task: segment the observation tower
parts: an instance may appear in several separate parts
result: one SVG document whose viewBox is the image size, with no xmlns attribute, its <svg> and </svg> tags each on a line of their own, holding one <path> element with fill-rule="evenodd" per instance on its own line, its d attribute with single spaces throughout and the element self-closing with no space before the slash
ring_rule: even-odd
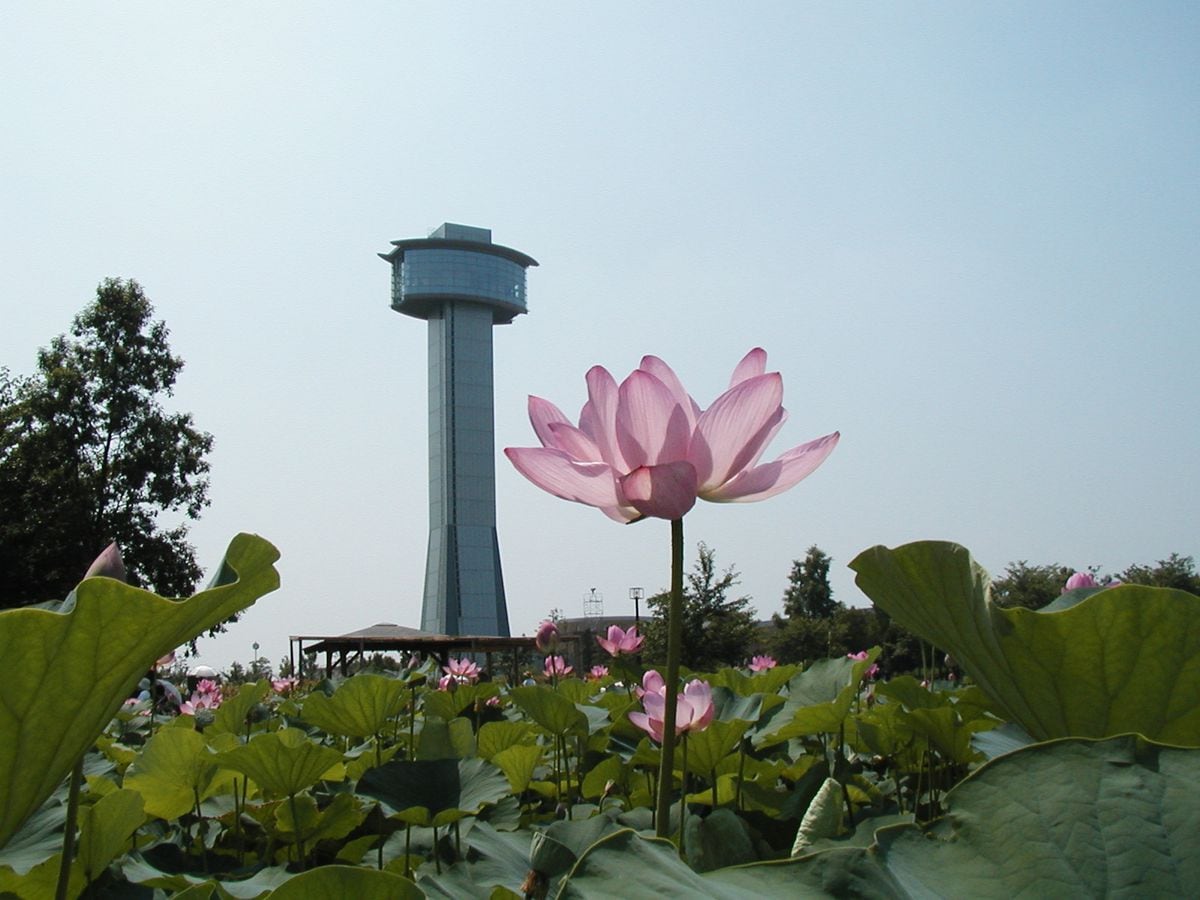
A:
<svg viewBox="0 0 1200 900">
<path fill-rule="evenodd" d="M 510 635 L 496 527 L 492 328 L 526 312 L 526 269 L 538 262 L 519 251 L 491 243 L 490 229 L 445 223 L 425 238 L 393 241 L 393 250 L 379 256 L 392 264 L 392 309 L 428 321 L 428 399 L 429 533 L 420 630 L 451 635 Z"/>
</svg>

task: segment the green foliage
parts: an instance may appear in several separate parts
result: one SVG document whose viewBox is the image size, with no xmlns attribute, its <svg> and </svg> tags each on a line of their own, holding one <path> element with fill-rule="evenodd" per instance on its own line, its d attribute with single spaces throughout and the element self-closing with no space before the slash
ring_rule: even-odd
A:
<svg viewBox="0 0 1200 900">
<path fill-rule="evenodd" d="M 269 894 L 271 900 L 343 900 L 348 897 L 372 898 L 372 900 L 420 900 L 426 896 L 411 880 L 387 871 L 381 871 L 348 866 L 323 866 L 294 877 Z"/>
<path fill-rule="evenodd" d="M 892 550 L 875 546 L 852 561 L 859 587 L 897 620 L 955 656 L 961 666 L 1007 715 L 1038 739 L 1072 736 L 1101 737 L 1133 731 L 1155 740 L 1200 747 L 1200 597 L 1176 590 L 1127 585 L 1098 591 L 1066 610 L 1050 612 L 998 608 L 990 598 L 987 574 L 960 545 L 939 542 L 917 542 Z"/>
<path fill-rule="evenodd" d="M 698 558 L 693 571 L 687 575 L 683 593 L 682 646 L 681 665 L 697 671 L 712 671 L 724 665 L 741 665 L 748 657 L 757 637 L 755 613 L 749 597 L 731 598 L 730 593 L 739 582 L 739 574 L 731 567 L 718 575 L 714 551 L 702 542 L 698 546 Z M 649 663 L 659 664 L 666 659 L 668 592 L 661 592 L 648 599 L 647 603 L 654 616 L 646 624 L 642 658 Z"/>
<path fill-rule="evenodd" d="M 1059 597 L 1067 580 L 1075 572 L 1071 568 L 1056 564 L 1031 566 L 1025 560 L 1010 563 L 1003 574 L 992 582 L 991 589 L 992 601 L 1002 608 L 1022 607 L 1033 610 L 1041 609 Z"/>
<path fill-rule="evenodd" d="M 727 867 L 701 875 L 683 862 L 671 842 L 643 837 L 629 829 L 603 836 L 580 857 L 554 896 L 718 896 L 723 898 L 864 896 L 896 898 L 1014 896 L 1180 896 L 1189 894 L 1200 865 L 1200 813 L 1193 799 L 1200 788 L 1200 752 L 1161 746 L 1128 735 L 1103 742 L 1064 740 L 1030 747 L 987 764 L 951 791 L 946 801 L 951 812 L 931 826 L 893 825 L 876 830 L 870 820 L 859 826 L 875 836 L 870 846 L 848 839 L 842 847 L 810 853 L 796 860 Z"/>
<path fill-rule="evenodd" d="M 830 557 L 814 544 L 808 550 L 804 560 L 795 560 L 789 577 L 789 583 L 783 598 L 784 613 L 789 618 L 803 618 L 815 619 L 831 617 L 841 606 L 833 597 L 832 587 L 829 581 Z"/>
<path fill-rule="evenodd" d="M 1124 583 L 1128 583 L 1177 589 L 1200 595 L 1200 574 L 1196 571 L 1193 557 L 1171 553 L 1167 560 L 1160 560 L 1155 566 L 1139 565 L 1130 566 L 1117 577 Z"/>
<path fill-rule="evenodd" d="M 141 678 L 157 658 L 246 607 L 278 586 L 277 550 L 257 536 L 239 535 L 230 545 L 213 586 L 184 601 L 171 601 L 108 578 L 90 578 L 80 583 L 68 612 L 18 608 L 0 613 L 0 658 L 5 661 L 6 677 L 0 680 L 0 813 L 0 848 L 52 791 L 97 738 Z"/>
<path fill-rule="evenodd" d="M 406 690 L 405 682 L 378 675 L 359 673 L 341 684 L 330 698 L 319 692 L 310 694 L 304 701 L 302 715 L 304 720 L 333 734 L 355 737 L 367 737 L 379 734 L 400 711 Z"/>
<path fill-rule="evenodd" d="M 265 790 L 277 797 L 291 796 L 312 786 L 343 760 L 341 754 L 333 748 L 314 743 L 299 729 L 290 728 L 277 732 L 257 735 L 248 743 L 220 753 L 214 758 L 222 766 L 243 773 Z"/>
<path fill-rule="evenodd" d="M 0 606 L 10 607 L 63 598 L 95 557 L 111 540 L 120 543 L 131 581 L 168 597 L 191 594 L 201 575 L 183 523 L 166 529 L 160 524 L 163 512 L 194 520 L 207 504 L 210 435 L 196 430 L 189 414 L 167 412 L 161 400 L 170 396 L 183 361 L 170 353 L 165 323 L 152 321 L 153 307 L 136 282 L 107 279 L 98 286 L 96 299 L 75 318 L 69 335 L 59 336 L 38 353 L 37 375 L 19 380 L 0 372 L 0 508 L 21 513 L 0 519 L 0 569 L 7 579 Z"/>
<path fill-rule="evenodd" d="M 175 819 L 194 809 L 198 798 L 206 797 L 218 769 L 216 758 L 208 749 L 202 735 L 188 728 L 171 727 L 158 730 L 126 771 L 124 787 L 141 795 L 147 814 L 164 819 Z"/>
<path fill-rule="evenodd" d="M 785 616 L 773 615 L 772 627 L 765 637 L 766 650 L 781 663 L 803 663 L 855 653 L 872 646 L 881 646 L 880 667 L 887 674 L 915 671 L 922 665 L 921 650 L 918 639 L 877 608 L 870 609 L 848 608 L 833 600 L 827 574 L 832 560 L 814 544 L 803 561 L 794 561 L 784 599 Z"/>
<path fill-rule="evenodd" d="M 946 896 L 1138 893 L 1181 894 L 1196 876 L 1200 753 L 1134 738 L 1033 744 L 1016 724 L 997 729 L 1008 709 L 976 685 L 866 678 L 879 647 L 856 659 L 841 654 L 800 667 L 787 664 L 756 674 L 728 667 L 709 676 L 715 715 L 706 728 L 686 734 L 667 785 L 666 831 L 683 843 L 652 840 L 653 775 L 662 753 L 627 717 L 637 700 L 576 677 L 514 690 L 499 681 L 442 692 L 432 684 L 362 674 L 316 691 L 310 681 L 284 699 L 264 682 L 242 685 L 200 732 L 191 716 L 148 719 L 144 706 L 122 707 L 86 759 L 77 851 L 67 873 L 66 896 L 120 896 L 157 891 L 190 898 L 301 896 L 497 897 L 536 896 Z M 1166 685 L 1162 698 L 1139 694 L 1136 702 L 1186 726 L 1198 708 L 1189 620 L 1200 599 L 1174 590 L 1128 586 L 1063 596 L 1046 612 L 993 609 L 991 634 L 974 636 L 998 659 L 1043 657 L 1058 664 L 1056 688 L 1095 720 L 1130 722 L 1132 700 L 1109 686 L 1151 674 Z M 54 896 L 62 853 L 65 786 L 53 793 L 0 853 L 0 890 L 35 899 Z M 885 550 L 874 568 L 913 579 L 881 579 L 898 605 L 918 593 L 926 616 L 946 624 L 928 587 L 964 584 L 961 559 L 929 554 Z M 1085 646 L 1095 686 L 1080 683 L 1080 656 L 1035 622 L 1066 622 L 1063 633 Z M 1129 613 L 1138 608 L 1183 642 L 1174 649 Z M 35 612 L 61 620 L 79 613 L 93 589 L 84 584 L 73 613 L 19 610 L 0 617 Z M 1058 716 L 1056 702 L 1037 689 L 1027 703 Z M 22 729 L 3 735 L 0 750 L 37 739 Z M 1103 633 L 1125 649 L 1088 645 Z M 22 774 L 38 776 L 40 761 L 26 758 Z M 863 622 L 888 622 L 880 613 L 861 609 Z M 141 613 L 149 633 L 163 612 Z"/>
</svg>

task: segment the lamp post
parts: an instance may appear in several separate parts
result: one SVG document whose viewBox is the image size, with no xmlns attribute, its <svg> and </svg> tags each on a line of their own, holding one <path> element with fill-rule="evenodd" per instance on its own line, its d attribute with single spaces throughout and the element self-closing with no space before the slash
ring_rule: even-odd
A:
<svg viewBox="0 0 1200 900">
<path fill-rule="evenodd" d="M 635 627 L 640 635 L 640 610 L 639 605 L 644 596 L 644 590 L 640 587 L 633 587 L 629 589 L 630 600 L 633 600 L 635 608 Z"/>
</svg>

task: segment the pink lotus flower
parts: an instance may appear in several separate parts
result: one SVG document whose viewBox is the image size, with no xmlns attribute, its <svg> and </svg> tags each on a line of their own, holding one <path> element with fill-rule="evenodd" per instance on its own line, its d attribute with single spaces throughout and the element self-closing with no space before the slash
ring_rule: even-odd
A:
<svg viewBox="0 0 1200 900">
<path fill-rule="evenodd" d="M 557 655 L 547 656 L 544 662 L 544 671 L 547 676 L 557 678 L 564 677 L 572 673 L 574 667 L 567 665 L 564 657 Z"/>
<path fill-rule="evenodd" d="M 636 697 L 640 699 L 645 695 L 649 693 L 653 693 L 660 694 L 665 696 L 666 690 L 666 686 L 663 677 L 658 671 L 652 669 L 646 671 L 643 676 L 642 684 L 634 689 Z"/>
<path fill-rule="evenodd" d="M 864 650 L 857 653 L 847 653 L 846 658 L 856 661 L 865 661 L 869 656 L 869 652 Z"/>
<path fill-rule="evenodd" d="M 545 653 L 558 647 L 559 634 L 558 629 L 554 621 L 550 620 L 546 620 L 540 624 L 535 634 L 535 645 L 540 652 Z"/>
<path fill-rule="evenodd" d="M 1063 593 L 1083 588 L 1094 588 L 1100 586 L 1090 572 L 1078 571 L 1069 577 L 1062 590 Z"/>
<path fill-rule="evenodd" d="M 748 668 L 753 672 L 760 672 L 768 670 L 777 666 L 777 661 L 772 657 L 768 655 L 757 655 L 752 658 Z"/>
<path fill-rule="evenodd" d="M 677 695 L 676 725 L 675 730 L 676 736 L 689 731 L 703 731 L 711 722 L 715 714 L 711 685 L 701 680 L 693 680 L 686 685 L 683 692 Z M 630 712 L 629 717 L 631 722 L 648 733 L 656 742 L 661 743 L 663 738 L 666 701 L 665 684 L 662 692 L 648 690 L 641 696 L 644 712 Z"/>
<path fill-rule="evenodd" d="M 644 641 L 644 637 L 638 634 L 636 626 L 630 628 L 626 631 L 615 625 L 608 627 L 607 638 L 597 637 L 597 642 L 604 650 L 614 657 L 636 653 L 641 647 Z"/>
<path fill-rule="evenodd" d="M 589 670 L 588 675 L 589 679 L 598 681 L 608 676 L 609 672 L 608 667 L 601 665 L 595 665 Z"/>
<path fill-rule="evenodd" d="M 478 665 L 473 661 L 460 658 L 449 660 L 447 665 L 443 667 L 443 671 L 453 680 L 458 683 L 473 683 L 479 680 L 480 672 Z"/>
<path fill-rule="evenodd" d="M 274 691 L 281 694 L 288 694 L 297 687 L 299 683 L 299 679 L 295 677 L 284 677 L 271 680 L 271 685 Z"/>
<path fill-rule="evenodd" d="M 705 410 L 701 410 L 666 363 L 650 355 L 619 386 L 608 370 L 596 365 L 587 374 L 588 397 L 575 427 L 554 404 L 537 397 L 529 397 L 529 415 L 541 448 L 506 448 L 505 453 L 520 473 L 539 487 L 561 498 L 594 506 L 616 521 L 631 522 L 646 517 L 680 519 L 699 498 L 714 502 L 757 501 L 785 491 L 814 471 L 837 445 L 837 432 L 791 449 L 769 464 L 758 465 L 759 457 L 787 418 L 782 403 L 782 379 L 778 373 L 765 373 L 766 352 L 755 348 L 736 366 L 728 389 Z"/>
<path fill-rule="evenodd" d="M 219 689 L 213 682 L 205 680 L 200 682 L 190 699 L 180 705 L 180 714 L 195 715 L 200 709 L 215 709 L 219 707 L 222 699 Z M 206 684 L 211 689 L 205 689 Z"/>
</svg>

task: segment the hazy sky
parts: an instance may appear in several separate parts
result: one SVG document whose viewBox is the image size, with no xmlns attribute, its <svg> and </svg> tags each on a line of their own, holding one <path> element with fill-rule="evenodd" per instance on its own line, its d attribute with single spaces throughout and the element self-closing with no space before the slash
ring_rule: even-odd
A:
<svg viewBox="0 0 1200 900">
<path fill-rule="evenodd" d="M 832 556 L 836 599 L 862 605 L 846 563 L 865 547 L 934 537 L 962 542 L 993 573 L 1020 559 L 1115 570 L 1177 552 L 1200 556 L 1196 345 L 1200 334 L 1200 7 L 1193 3 L 233 3 L 125 3 L 5 4 L 0 8 L 0 255 L 6 275 L 0 365 L 29 373 L 38 348 L 66 329 L 106 275 L 140 280 L 186 363 L 173 402 L 213 436 L 211 506 L 191 531 L 201 564 L 212 569 L 237 531 L 259 532 L 280 547 L 282 584 L 224 637 L 200 642 L 202 661 L 222 667 L 259 644 L 274 663 L 286 654 L 288 634 L 338 634 L 383 621 L 418 626 L 426 541 L 425 324 L 390 311 L 389 267 L 374 254 L 447 221 L 492 228 L 494 240 L 532 255 L 528 315 L 495 332 L 498 521 L 513 632 L 530 632 L 552 607 L 575 616 L 593 586 L 611 613 L 631 613 L 630 586 L 652 593 L 668 584 L 669 526 L 657 520 L 626 526 L 537 490 L 510 467 L 500 448 L 536 444 L 525 414 L 526 394 L 544 395 L 574 416 L 585 397 L 584 372 L 598 362 L 622 379 L 647 352 L 667 359 L 702 406 L 722 391 L 738 358 L 760 345 L 783 376 L 789 418 L 767 457 L 838 428 L 843 441 L 824 466 L 791 492 L 759 504 L 698 505 L 685 521 L 689 567 L 701 539 L 737 571 L 762 617 L 778 610 L 791 562 L 815 542 Z"/>
</svg>

